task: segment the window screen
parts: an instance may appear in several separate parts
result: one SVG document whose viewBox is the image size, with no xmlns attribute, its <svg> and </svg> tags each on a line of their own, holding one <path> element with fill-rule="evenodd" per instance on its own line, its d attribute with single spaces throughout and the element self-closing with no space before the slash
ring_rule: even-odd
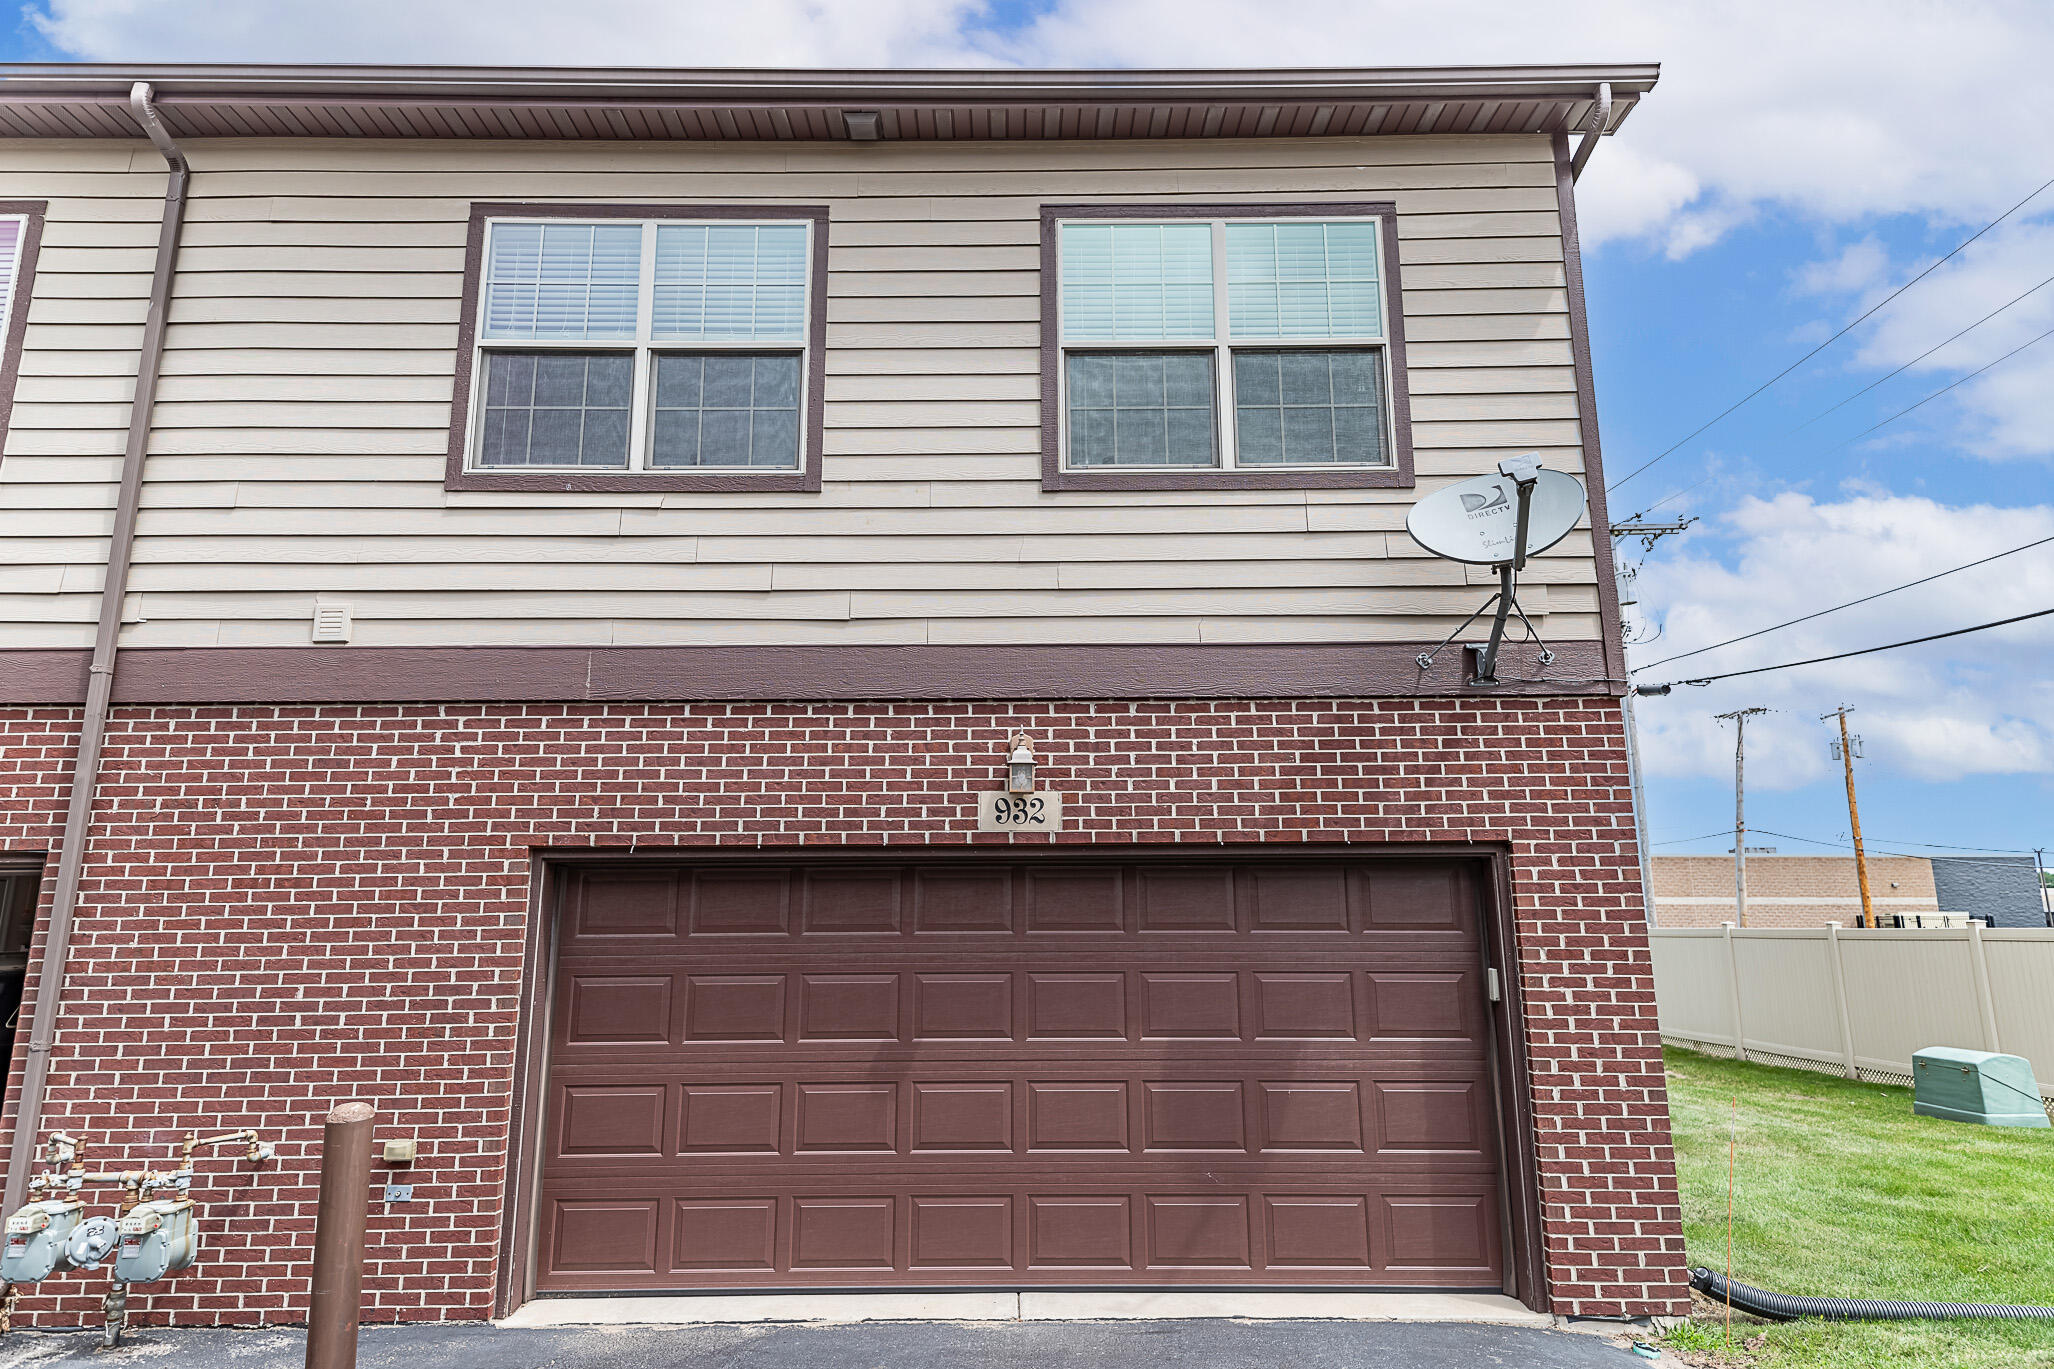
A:
<svg viewBox="0 0 2054 1369">
<path fill-rule="evenodd" d="M 489 353 L 480 464 L 502 466 L 564 465 L 620 469 L 627 467 L 633 356 L 623 353 L 494 351 Z"/>
<path fill-rule="evenodd" d="M 1072 462 L 1079 466 L 1211 466 L 1216 458 L 1215 381 L 1212 353 L 1132 351 L 1111 353 L 1072 352 L 1067 359 Z"/>
<path fill-rule="evenodd" d="M 1240 462 L 1243 466 L 1385 464 L 1382 375 L 1376 352 L 1309 350 L 1285 351 L 1238 350 L 1234 353 L 1236 417 Z"/>
<path fill-rule="evenodd" d="M 656 358 L 655 419 L 650 462 L 655 467 L 741 466 L 794 469 L 799 465 L 799 358 L 786 354 L 694 353 L 660 355 Z"/>
</svg>

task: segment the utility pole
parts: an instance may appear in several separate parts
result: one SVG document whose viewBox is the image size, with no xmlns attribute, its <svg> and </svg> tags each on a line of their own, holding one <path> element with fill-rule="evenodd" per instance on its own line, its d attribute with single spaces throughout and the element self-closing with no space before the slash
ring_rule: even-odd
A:
<svg viewBox="0 0 2054 1369">
<path fill-rule="evenodd" d="M 1640 760 L 1634 690 L 1629 686 L 1623 696 L 1625 750 L 1641 877 L 1644 916 L 1649 927 L 1655 926 L 1657 921 L 1651 850 L 1649 846 L 1645 801 Z M 1610 530 L 1615 539 L 1636 536 L 1641 538 L 1644 550 L 1651 550 L 1662 536 L 1682 533 L 1697 520 L 1694 516 L 1680 520 L 1650 524 L 1631 520 L 1613 524 Z M 1618 571 L 1621 611 L 1637 601 L 1630 591 L 1634 570 Z"/>
<path fill-rule="evenodd" d="M 1749 717 L 1768 713 L 1767 707 L 1753 707 L 1716 715 L 1721 720 L 1734 720 L 1736 727 L 1736 824 L 1734 832 L 1735 848 L 1736 925 L 1744 928 L 1746 911 L 1744 785 L 1744 731 L 1746 721 Z"/>
<path fill-rule="evenodd" d="M 2037 889 L 2044 921 L 2048 926 L 2054 926 L 2054 900 L 2050 900 L 2049 887 L 2044 860 L 2044 848 L 2035 848 L 2035 869 Z"/>
<path fill-rule="evenodd" d="M 1834 750 L 1843 761 L 1852 840 L 1855 853 L 1862 911 L 1862 926 L 1872 928 L 1877 926 L 1873 912 L 1871 893 L 1860 827 L 1852 762 L 1856 755 L 1860 737 L 1850 737 L 1846 718 L 1851 709 L 1845 703 L 1834 711 L 1821 715 L 1821 720 L 1837 718 L 1841 737 Z"/>
</svg>

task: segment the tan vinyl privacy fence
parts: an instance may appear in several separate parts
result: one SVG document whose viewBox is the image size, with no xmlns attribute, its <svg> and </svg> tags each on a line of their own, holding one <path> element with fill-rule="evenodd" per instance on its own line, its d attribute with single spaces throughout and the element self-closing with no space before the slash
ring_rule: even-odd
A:
<svg viewBox="0 0 2054 1369">
<path fill-rule="evenodd" d="M 1912 1053 L 1930 1045 L 2001 1051 L 2029 1059 L 2046 1106 L 2054 1113 L 2054 929 L 1849 929 L 1829 927 L 1785 929 L 1653 929 L 1650 936 L 1662 1036 L 1678 1044 L 1776 1065 L 1808 1069 L 1879 1082 L 1910 1084 Z"/>
</svg>

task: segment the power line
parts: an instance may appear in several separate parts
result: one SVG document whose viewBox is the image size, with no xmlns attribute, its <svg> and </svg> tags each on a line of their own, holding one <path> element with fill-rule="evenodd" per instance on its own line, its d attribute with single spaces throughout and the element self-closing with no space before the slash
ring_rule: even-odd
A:
<svg viewBox="0 0 2054 1369">
<path fill-rule="evenodd" d="M 1773 625 L 1707 646 L 1632 668 L 1631 673 L 1701 654 L 1865 603 L 2027 550 L 2054 542 L 2053 535 L 1909 582 L 1797 618 Z"/>
<path fill-rule="evenodd" d="M 1756 827 L 1749 829 L 1752 833 L 1799 841 L 1808 844 L 1852 850 L 1851 843 L 1819 839 L 1762 828 Z M 1649 843 L 1653 846 L 1671 845 L 1731 836 L 1734 829 L 1725 829 L 1688 838 L 1672 839 Z M 1941 849 L 1974 851 L 1984 854 L 1999 854 L 2006 848 L 1957 847 L 1934 843 L 1908 842 L 1890 842 L 1886 844 L 1935 847 Z M 2015 861 L 1979 861 L 1970 857 L 1960 858 L 1964 863 L 1986 864 L 2008 869 L 2018 868 Z M 1929 859 L 1900 852 L 1878 851 L 1877 855 L 1914 859 Z M 2032 853 L 2020 851 L 2019 855 L 2028 856 Z"/>
<path fill-rule="evenodd" d="M 1879 386 L 2030 296 L 2054 281 L 2054 276 L 2050 276 L 1951 336 L 1816 415 L 1792 431 L 1800 431 Z"/>
<path fill-rule="evenodd" d="M 1811 844 L 1847 850 L 1853 849 L 1851 843 L 1818 839 L 1760 828 L 1755 828 L 1756 832 Z M 2014 862 L 1986 861 L 1977 861 L 1972 858 L 1954 858 L 1966 863 L 1988 864 L 2008 869 L 2018 868 Z M 1880 851 L 1876 855 L 1895 858 L 1916 859 L 1931 859 L 1902 852 Z"/>
<path fill-rule="evenodd" d="M 1974 371 L 1970 372 L 1938 390 L 1934 391 L 1915 403 L 1869 427 L 1842 442 L 1829 450 L 1837 451 L 1851 445 L 1867 435 L 1908 415 L 1932 400 L 1938 398 L 2015 356 L 2049 337 L 2054 335 L 2054 329 L 2050 329 L 2024 343 Z M 1643 517 L 1673 500 L 1698 488 L 1716 476 L 1715 472 L 1704 477 L 1690 485 L 1666 496 L 1625 520 L 1619 521 L 1629 523 L 1634 519 Z M 1891 373 L 1893 376 L 1925 356 L 1939 349 L 1935 347 L 1906 365 Z M 1819 417 L 1825 417 L 1823 413 L 1807 421 L 1807 425 L 1800 425 L 1799 429 L 1793 431 L 1801 431 L 1803 426 L 1808 426 L 1809 422 L 1815 421 Z M 1855 398 L 1861 393 L 1865 393 L 1867 389 L 1873 389 L 1873 385 L 1853 396 L 1848 396 L 1849 400 Z M 2048 281 L 2042 282 L 2043 286 L 2050 282 L 2054 282 L 2054 277 L 2050 277 Z M 1882 379 L 1887 380 L 1891 376 L 1886 376 Z M 1883 383 L 1879 380 L 1876 384 Z M 1849 401 L 1843 400 L 1843 404 Z M 2035 289 L 2041 288 L 2036 285 Z M 1961 333 L 1954 336 L 1959 337 Z M 1641 469 L 1645 469 L 1644 465 Z"/>
<path fill-rule="evenodd" d="M 2005 619 L 1907 640 L 1846 652 L 1704 677 L 1675 681 L 1665 685 L 1645 687 L 1657 691 L 1665 691 L 1675 685 L 1702 686 L 1720 680 L 1852 658 L 1898 648 L 1975 633 L 2034 619 L 2054 615 L 2053 607 Z"/>
<path fill-rule="evenodd" d="M 1891 845 L 1902 845 L 1926 847 L 1933 849 L 1968 851 L 1984 854 L 2030 856 L 2032 851 L 2021 848 L 1985 848 L 1925 842 L 1885 839 L 1880 839 Z"/>
<path fill-rule="evenodd" d="M 2050 336 L 2054 336 L 2054 329 L 2050 329 L 1982 367 L 1929 394 L 1914 404 L 1863 430 L 1840 444 L 1835 451 L 1850 445 L 1871 433 L 1907 415 L 1931 401 L 1971 380 Z"/>
<path fill-rule="evenodd" d="M 1758 396 L 1857 327 L 1881 309 L 2011 216 L 2054 183 L 2051 177 L 2023 199 L 1901 286 L 1894 290 L 1856 319 L 1684 437 L 1610 485 L 1607 489 L 1616 489 L 1677 450 Z"/>
</svg>

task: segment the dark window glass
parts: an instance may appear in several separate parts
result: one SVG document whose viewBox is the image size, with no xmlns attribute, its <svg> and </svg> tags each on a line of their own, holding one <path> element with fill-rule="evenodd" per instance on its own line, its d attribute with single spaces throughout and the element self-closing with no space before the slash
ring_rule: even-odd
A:
<svg viewBox="0 0 2054 1369">
<path fill-rule="evenodd" d="M 1291 350 L 1236 350 L 1233 357 L 1238 466 L 1246 467 L 1285 465 L 1388 465 L 1383 416 L 1383 381 L 1379 354 L 1372 350 Z"/>
<path fill-rule="evenodd" d="M 797 469 L 799 465 L 799 401 L 801 356 L 789 353 L 659 353 L 654 360 L 654 408 L 649 463 L 652 468 L 691 467 Z"/>
<path fill-rule="evenodd" d="M 1209 352 L 1071 352 L 1065 358 L 1071 467 L 1209 467 L 1217 464 L 1217 432 L 1213 354 Z"/>
<path fill-rule="evenodd" d="M 485 405 L 479 455 L 480 467 L 568 466 L 619 469 L 627 467 L 633 355 L 613 352 L 516 351 L 494 350 L 485 352 Z"/>
</svg>

